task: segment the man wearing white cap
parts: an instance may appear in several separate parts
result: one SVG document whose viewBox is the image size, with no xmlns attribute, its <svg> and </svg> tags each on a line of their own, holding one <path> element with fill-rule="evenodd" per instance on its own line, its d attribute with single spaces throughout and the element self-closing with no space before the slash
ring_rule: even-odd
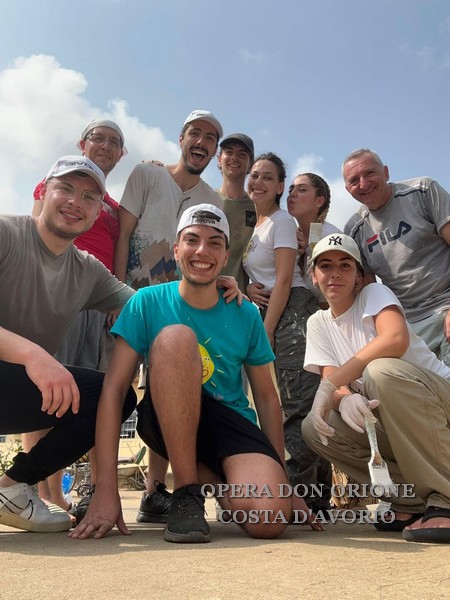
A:
<svg viewBox="0 0 450 600">
<path fill-rule="evenodd" d="M 238 519 L 244 530 L 253 537 L 270 538 L 278 536 L 286 526 L 292 511 L 291 498 L 279 498 L 280 484 L 288 484 L 285 469 L 281 414 L 269 367 L 274 357 L 257 309 L 248 301 L 239 307 L 235 301 L 227 304 L 216 282 L 229 256 L 229 225 L 224 213 L 214 205 L 202 204 L 187 209 L 181 217 L 174 246 L 175 256 L 182 274 L 182 280 L 140 289 L 122 311 L 112 330 L 117 336 L 110 369 L 107 374 L 100 402 L 96 442 L 102 476 L 86 517 L 71 535 L 76 538 L 102 537 L 116 524 L 122 533 L 128 533 L 122 515 L 117 485 L 117 470 L 113 458 L 117 452 L 120 414 L 124 393 L 132 380 L 140 354 L 147 354 L 149 363 L 149 376 L 145 395 L 138 408 L 138 433 L 154 451 L 170 460 L 174 477 L 174 489 L 164 540 L 177 543 L 201 543 L 210 541 L 209 527 L 204 518 L 204 495 L 200 484 L 225 482 L 250 486 L 254 493 L 233 495 L 226 492 L 219 498 L 225 510 L 254 515 L 254 520 Z M 261 428 L 257 426 L 256 414 L 243 391 L 241 370 L 244 364 L 250 382 Z M 266 519 L 263 515 L 274 515 L 283 510 L 284 519 Z M 263 486 L 272 493 L 259 494 Z"/>
<path fill-rule="evenodd" d="M 87 310 L 79 313 L 73 321 L 54 357 L 63 364 L 106 371 L 112 347 L 112 337 L 108 334 L 111 318 L 95 310 Z M 120 127 L 112 120 L 101 118 L 92 119 L 84 128 L 77 145 L 84 155 L 100 168 L 106 178 L 127 152 L 124 142 L 124 136 Z M 115 247 L 119 236 L 118 203 L 105 191 L 99 215 L 91 228 L 73 240 L 76 247 L 95 256 L 113 273 Z M 39 491 L 42 497 L 67 509 L 75 509 L 62 494 L 62 472 L 39 485 Z M 43 204 L 42 188 L 44 182 L 39 182 L 34 192 L 33 216 L 40 216 Z M 26 450 L 31 448 L 40 438 L 43 432 L 34 432 L 23 435 L 23 442 Z M 89 500 L 91 495 L 87 494 L 77 507 L 78 514 L 83 517 L 83 507 Z M 91 454 L 92 475 L 95 473 L 95 462 Z"/>
<path fill-rule="evenodd" d="M 219 207 L 223 204 L 219 195 L 199 177 L 216 153 L 219 139 L 223 136 L 223 129 L 217 118 L 208 110 L 193 110 L 184 122 L 179 138 L 181 154 L 178 164 L 162 166 L 148 162 L 138 164 L 129 176 L 119 207 L 120 234 L 115 253 L 115 273 L 118 278 L 137 289 L 147 286 L 179 279 L 173 247 L 178 222 L 185 209 L 205 201 Z M 168 467 L 167 462 L 150 453 L 147 494 L 140 506 L 137 520 L 147 522 L 166 520 L 170 498 L 163 485 Z M 162 482 L 161 486 L 157 487 L 156 481 Z"/>
<path fill-rule="evenodd" d="M 39 499 L 34 488 L 35 484 L 75 461 L 93 446 L 97 404 L 104 375 L 94 370 L 62 366 L 53 356 L 72 320 L 80 310 L 92 308 L 105 312 L 119 310 L 133 294 L 133 290 L 117 280 L 96 258 L 75 248 L 73 240 L 91 227 L 98 217 L 105 192 L 105 175 L 92 161 L 82 156 L 66 156 L 59 159 L 48 172 L 42 189 L 43 207 L 40 217 L 22 216 L 1 216 L 0 222 L 0 434 L 12 434 L 51 428 L 49 432 L 27 453 L 21 452 L 15 457 L 13 466 L 0 477 L 0 524 L 32 531 L 62 531 L 70 528 L 71 520 L 66 511 L 53 511 Z M 127 389 L 124 419 L 132 412 L 135 402 L 134 392 Z"/>
</svg>

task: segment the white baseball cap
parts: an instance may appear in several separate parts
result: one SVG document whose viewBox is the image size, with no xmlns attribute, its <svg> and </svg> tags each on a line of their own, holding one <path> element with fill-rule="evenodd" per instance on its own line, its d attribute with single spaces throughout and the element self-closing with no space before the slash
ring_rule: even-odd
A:
<svg viewBox="0 0 450 600">
<path fill-rule="evenodd" d="M 85 156 L 75 155 L 68 155 L 60 158 L 56 161 L 47 174 L 45 181 L 78 171 L 85 173 L 91 177 L 98 185 L 103 196 L 106 194 L 105 179 L 104 173 L 98 166 Z"/>
<path fill-rule="evenodd" d="M 220 123 L 216 117 L 210 111 L 197 109 L 191 112 L 185 120 L 184 125 L 186 125 L 196 120 L 202 120 L 206 121 L 215 127 L 218 133 L 219 140 L 223 135 L 223 129 Z"/>
<path fill-rule="evenodd" d="M 177 235 L 185 228 L 192 225 L 205 225 L 210 226 L 223 232 L 229 243 L 230 236 L 229 223 L 223 211 L 213 205 L 204 203 L 204 204 L 195 205 L 185 210 L 181 217 L 177 227 Z"/>
<path fill-rule="evenodd" d="M 333 233 L 321 239 L 314 247 L 311 258 L 312 262 L 315 263 L 320 255 L 332 250 L 338 250 L 350 256 L 358 263 L 362 265 L 361 255 L 358 247 L 355 241 L 349 236 L 339 233 Z"/>
<path fill-rule="evenodd" d="M 101 118 L 97 118 L 92 120 L 86 125 L 81 134 L 81 137 L 76 146 L 81 150 L 82 150 L 80 142 L 87 139 L 87 137 L 91 131 L 97 127 L 107 127 L 115 130 L 118 134 L 121 140 L 122 149 L 123 155 L 126 155 L 128 151 L 124 143 L 124 136 L 119 126 L 114 122 L 110 120 Z"/>
</svg>

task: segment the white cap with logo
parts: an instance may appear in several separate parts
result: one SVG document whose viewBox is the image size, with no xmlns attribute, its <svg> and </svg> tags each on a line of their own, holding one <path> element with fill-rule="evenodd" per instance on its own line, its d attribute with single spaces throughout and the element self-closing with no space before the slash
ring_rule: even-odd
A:
<svg viewBox="0 0 450 600">
<path fill-rule="evenodd" d="M 78 171 L 85 173 L 91 177 L 97 184 L 101 191 L 103 197 L 106 193 L 105 178 L 103 171 L 98 166 L 85 156 L 75 155 L 68 155 L 60 158 L 56 161 L 47 174 L 45 181 Z"/>
<path fill-rule="evenodd" d="M 314 247 L 311 258 L 311 259 L 314 264 L 319 256 L 331 250 L 338 250 L 350 256 L 358 263 L 362 265 L 361 255 L 358 247 L 355 241 L 349 236 L 339 233 L 333 233 L 321 239 Z"/>
<path fill-rule="evenodd" d="M 184 125 L 186 125 L 194 121 L 198 120 L 202 120 L 206 121 L 215 127 L 218 133 L 219 140 L 223 135 L 223 129 L 219 121 L 210 111 L 197 109 L 191 112 L 185 120 Z"/>
<path fill-rule="evenodd" d="M 213 205 L 204 203 L 189 208 L 185 210 L 180 219 L 177 229 L 177 235 L 185 228 L 192 225 L 205 225 L 210 226 L 223 232 L 229 242 L 230 236 L 229 223 L 223 211 Z"/>
</svg>

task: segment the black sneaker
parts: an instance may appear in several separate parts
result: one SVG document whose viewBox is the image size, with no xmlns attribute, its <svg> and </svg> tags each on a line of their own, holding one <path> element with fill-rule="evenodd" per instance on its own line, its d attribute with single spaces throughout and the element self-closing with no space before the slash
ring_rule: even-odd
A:
<svg viewBox="0 0 450 600">
<path fill-rule="evenodd" d="M 169 512 L 167 525 L 164 531 L 164 539 L 169 542 L 182 543 L 203 543 L 210 542 L 210 529 L 204 515 L 205 511 L 205 499 L 201 492 L 201 487 L 196 484 L 191 484 L 177 489 L 173 492 L 171 507 Z"/>
<path fill-rule="evenodd" d="M 91 501 L 95 492 L 95 485 L 89 483 L 89 488 L 86 484 L 86 487 L 83 491 L 83 496 L 81 500 L 74 507 L 70 512 L 75 518 L 77 526 L 82 520 L 86 514 L 89 507 Z"/>
<path fill-rule="evenodd" d="M 145 494 L 144 492 L 136 518 L 136 522 L 155 523 L 167 523 L 168 516 L 171 505 L 172 494 L 166 490 L 166 484 L 155 481 L 156 492 Z"/>
</svg>

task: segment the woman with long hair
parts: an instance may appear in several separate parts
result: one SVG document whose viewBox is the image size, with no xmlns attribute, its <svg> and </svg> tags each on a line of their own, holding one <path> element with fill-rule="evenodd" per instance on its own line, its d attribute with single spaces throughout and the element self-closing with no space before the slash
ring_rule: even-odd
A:
<svg viewBox="0 0 450 600">
<path fill-rule="evenodd" d="M 309 316 L 319 308 L 314 294 L 308 289 L 298 263 L 297 223 L 285 210 L 280 209 L 280 202 L 284 189 L 286 170 L 282 160 L 275 153 L 265 153 L 256 158 L 251 168 L 248 180 L 248 193 L 255 206 L 257 220 L 253 235 L 243 259 L 243 266 L 252 283 L 257 283 L 263 294 L 264 302 L 259 303 L 267 334 L 273 347 L 276 358 L 275 369 L 280 396 L 285 418 L 284 424 L 285 446 L 290 456 L 286 464 L 291 485 L 304 484 L 307 490 L 306 502 L 314 511 L 329 507 L 330 489 L 325 490 L 323 496 L 314 492 L 313 485 L 317 485 L 317 470 L 319 459 L 302 440 L 301 423 L 310 409 L 319 383 L 318 376 L 304 371 L 303 364 L 306 339 L 306 322 Z"/>
</svg>

